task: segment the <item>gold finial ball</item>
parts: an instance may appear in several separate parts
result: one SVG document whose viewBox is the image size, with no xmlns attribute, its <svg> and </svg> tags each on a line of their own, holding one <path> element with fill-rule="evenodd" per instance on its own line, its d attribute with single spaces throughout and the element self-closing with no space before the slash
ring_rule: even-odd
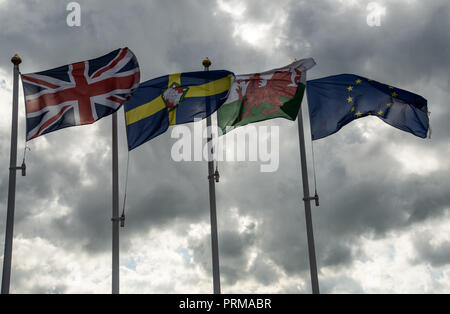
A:
<svg viewBox="0 0 450 314">
<path fill-rule="evenodd" d="M 19 65 L 22 61 L 18 54 L 16 54 L 12 57 L 11 62 L 15 65 Z"/>
<path fill-rule="evenodd" d="M 207 56 L 203 61 L 202 63 L 205 68 L 209 68 L 210 67 L 212 63 Z"/>
</svg>

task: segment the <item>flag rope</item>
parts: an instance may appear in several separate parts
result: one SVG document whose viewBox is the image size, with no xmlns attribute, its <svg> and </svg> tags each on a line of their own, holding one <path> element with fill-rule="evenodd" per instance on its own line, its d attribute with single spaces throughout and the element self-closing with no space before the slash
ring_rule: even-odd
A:
<svg viewBox="0 0 450 314">
<path fill-rule="evenodd" d="M 432 129 L 430 123 L 429 124 L 428 135 L 428 139 L 431 139 L 432 133 Z M 428 116 L 428 122 L 431 115 L 431 112 L 429 111 L 427 112 Z"/>
<path fill-rule="evenodd" d="M 314 143 L 311 137 L 312 156 L 313 169 L 314 183 L 315 193 L 317 196 L 317 182 L 316 173 L 315 158 L 314 147 Z"/>
<path fill-rule="evenodd" d="M 27 150 L 31 152 L 31 148 L 28 146 L 27 145 L 27 140 L 26 123 L 25 125 L 24 140 L 24 144 L 23 161 L 21 166 L 22 172 L 22 176 L 26 176 L 26 152 Z M 24 105 L 26 108 L 26 100 L 25 93 L 23 93 L 24 99 Z M 19 70 L 19 77 L 21 81 L 22 79 L 22 74 Z M 26 116 L 26 111 L 25 114 Z"/>
<path fill-rule="evenodd" d="M 312 135 L 312 131 L 311 134 L 311 138 L 310 136 L 311 144 L 312 156 L 313 172 L 314 184 L 315 196 L 316 206 L 319 206 L 319 199 L 317 189 L 317 184 L 316 169 L 315 154 L 314 147 L 314 143 Z M 309 117 L 309 106 L 307 106 L 308 114 Z M 309 122 L 311 123 L 310 119 Z"/>
<path fill-rule="evenodd" d="M 128 149 L 127 156 L 127 163 L 125 176 L 125 180 L 124 195 L 122 213 L 120 219 L 122 229 L 124 227 L 125 217 L 125 212 L 127 193 L 128 185 L 129 167 L 130 152 Z"/>
</svg>

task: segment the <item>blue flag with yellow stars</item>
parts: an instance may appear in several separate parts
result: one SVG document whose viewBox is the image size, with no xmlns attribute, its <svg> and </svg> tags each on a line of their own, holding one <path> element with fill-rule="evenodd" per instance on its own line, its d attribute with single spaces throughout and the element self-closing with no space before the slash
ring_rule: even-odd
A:
<svg viewBox="0 0 450 314">
<path fill-rule="evenodd" d="M 427 100 L 420 96 L 404 90 L 352 74 L 341 74 L 307 81 L 307 97 L 309 106 L 311 130 L 313 140 L 320 139 L 335 133 L 347 124 L 356 119 L 368 116 L 375 116 L 394 127 L 422 138 L 426 138 L 429 128 Z"/>
<path fill-rule="evenodd" d="M 163 133 L 172 125 L 181 124 L 192 122 L 196 119 L 203 119 L 215 112 L 225 101 L 234 73 L 224 70 L 217 71 L 207 71 L 173 74 L 160 77 L 140 84 L 129 100 L 124 105 L 126 118 L 128 143 L 129 151 Z"/>
</svg>

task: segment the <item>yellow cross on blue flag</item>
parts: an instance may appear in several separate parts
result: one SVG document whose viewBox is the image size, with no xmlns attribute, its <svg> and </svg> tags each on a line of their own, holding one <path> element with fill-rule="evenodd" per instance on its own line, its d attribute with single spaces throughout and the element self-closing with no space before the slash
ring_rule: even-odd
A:
<svg viewBox="0 0 450 314">
<path fill-rule="evenodd" d="M 140 84 L 138 88 L 124 105 L 126 118 L 128 145 L 129 151 L 165 132 L 169 126 L 191 122 L 195 119 L 204 119 L 213 113 L 225 102 L 234 73 L 223 70 L 207 71 L 171 74 L 154 79 Z"/>
<path fill-rule="evenodd" d="M 320 139 L 335 133 L 353 120 L 371 115 L 379 118 L 388 124 L 394 127 L 422 138 L 426 138 L 429 130 L 429 121 L 427 105 L 427 100 L 419 95 L 363 77 L 351 74 L 341 74 L 307 81 L 307 94 L 310 116 L 311 131 L 313 140 Z"/>
</svg>

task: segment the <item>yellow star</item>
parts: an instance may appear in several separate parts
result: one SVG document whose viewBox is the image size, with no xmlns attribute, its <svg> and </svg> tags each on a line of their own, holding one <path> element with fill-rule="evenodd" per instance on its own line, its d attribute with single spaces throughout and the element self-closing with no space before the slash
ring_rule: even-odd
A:
<svg viewBox="0 0 450 314">
<path fill-rule="evenodd" d="M 347 99 L 348 103 L 349 103 L 353 102 L 353 98 L 352 97 L 348 97 Z"/>
<path fill-rule="evenodd" d="M 360 80 L 359 78 L 357 81 L 356 79 L 356 84 L 361 84 L 362 82 L 361 78 Z"/>
<path fill-rule="evenodd" d="M 395 92 L 393 92 L 392 95 L 392 97 L 396 97 L 399 95 Z"/>
<path fill-rule="evenodd" d="M 391 107 L 392 105 L 392 103 L 388 103 L 387 106 L 387 107 Z"/>
<path fill-rule="evenodd" d="M 374 81 L 372 79 L 368 79 L 369 82 Z"/>
<path fill-rule="evenodd" d="M 390 86 L 389 85 L 389 89 L 394 89 L 394 87 Z"/>
<path fill-rule="evenodd" d="M 355 107 L 354 105 L 351 109 L 351 112 L 354 112 L 355 111 Z"/>
<path fill-rule="evenodd" d="M 360 116 L 361 118 L 362 114 L 359 110 L 355 115 L 359 118 Z"/>
<path fill-rule="evenodd" d="M 347 89 L 349 92 L 353 90 L 353 86 L 349 86 Z"/>
<path fill-rule="evenodd" d="M 380 117 L 383 113 L 383 111 L 381 110 L 377 112 L 379 116 L 380 114 Z"/>
</svg>

